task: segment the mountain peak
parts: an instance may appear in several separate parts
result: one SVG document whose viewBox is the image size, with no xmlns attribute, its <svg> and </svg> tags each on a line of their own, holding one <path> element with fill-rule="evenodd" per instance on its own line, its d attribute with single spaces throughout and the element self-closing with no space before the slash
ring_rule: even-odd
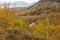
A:
<svg viewBox="0 0 60 40">
<path fill-rule="evenodd" d="M 27 7 L 31 5 L 31 4 L 28 3 L 23 1 L 19 1 L 15 2 L 11 2 L 11 4 L 10 2 L 11 6 L 17 6 L 20 7 L 18 6 L 23 7 Z"/>
</svg>

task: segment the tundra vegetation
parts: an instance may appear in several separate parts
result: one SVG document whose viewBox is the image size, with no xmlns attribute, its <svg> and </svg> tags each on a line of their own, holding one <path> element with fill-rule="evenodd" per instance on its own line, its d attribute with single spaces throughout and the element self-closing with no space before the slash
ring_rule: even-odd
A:
<svg viewBox="0 0 60 40">
<path fill-rule="evenodd" d="M 35 4 L 29 7 L 24 10 L 24 9 L 21 11 L 16 11 L 19 9 L 13 8 L 9 8 L 9 5 L 8 4 L 4 4 L 4 7 L 2 8 L 0 8 L 0 40 L 60 40 L 60 3 L 58 2 L 51 1 L 50 3 L 50 1 L 44 2 L 41 1 L 40 3 L 40 1 Z"/>
</svg>

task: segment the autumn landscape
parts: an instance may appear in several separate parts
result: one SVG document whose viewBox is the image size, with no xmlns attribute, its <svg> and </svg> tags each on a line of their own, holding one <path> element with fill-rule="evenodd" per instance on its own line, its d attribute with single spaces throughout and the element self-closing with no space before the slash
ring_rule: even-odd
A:
<svg viewBox="0 0 60 40">
<path fill-rule="evenodd" d="M 0 40 L 60 40 L 60 0 L 56 1 L 58 0 L 41 0 L 43 1 L 39 1 L 31 6 L 27 7 L 17 7 L 11 8 L 10 9 L 9 4 L 3 4 L 4 7 L 2 8 L 0 8 Z"/>
</svg>

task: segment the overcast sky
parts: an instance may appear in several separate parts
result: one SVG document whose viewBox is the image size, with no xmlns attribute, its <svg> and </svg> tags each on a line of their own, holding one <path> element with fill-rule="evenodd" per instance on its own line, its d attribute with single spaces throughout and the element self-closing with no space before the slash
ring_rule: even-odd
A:
<svg viewBox="0 0 60 40">
<path fill-rule="evenodd" d="M 29 3 L 34 3 L 40 0 L 0 0 L 1 4 L 3 2 L 11 2 L 22 1 Z"/>
</svg>

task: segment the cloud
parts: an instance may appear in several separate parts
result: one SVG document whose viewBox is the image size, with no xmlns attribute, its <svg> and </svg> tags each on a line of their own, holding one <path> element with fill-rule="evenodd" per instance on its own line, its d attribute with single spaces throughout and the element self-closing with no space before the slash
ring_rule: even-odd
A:
<svg viewBox="0 0 60 40">
<path fill-rule="evenodd" d="M 3 2 L 13 2 L 20 1 L 24 1 L 28 3 L 34 3 L 40 0 L 0 0 L 1 4 Z"/>
</svg>

